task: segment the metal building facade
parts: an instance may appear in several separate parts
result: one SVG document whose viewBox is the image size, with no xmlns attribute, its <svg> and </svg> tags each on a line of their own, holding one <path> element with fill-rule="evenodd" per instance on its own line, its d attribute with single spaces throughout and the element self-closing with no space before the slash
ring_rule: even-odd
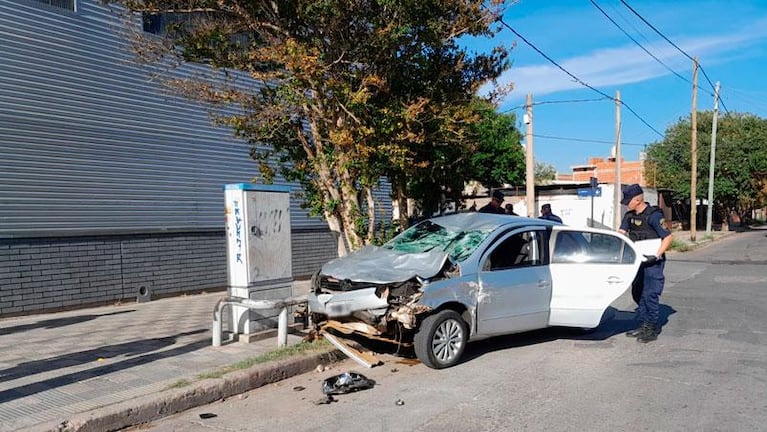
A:
<svg viewBox="0 0 767 432">
<path fill-rule="evenodd" d="M 126 24 L 141 29 L 140 19 L 128 24 L 97 0 L 56 1 L 40 0 L 3 0 L 0 4 L 0 316 L 96 303 L 130 297 L 141 283 L 153 286 L 159 295 L 225 287 L 226 283 L 222 184 L 249 182 L 258 170 L 248 155 L 247 143 L 234 139 L 230 130 L 213 127 L 206 108 L 165 93 L 143 68 L 134 63 L 124 33 Z M 295 197 L 290 201 L 294 249 L 293 275 L 304 277 L 336 253 L 335 239 L 320 219 L 309 217 Z M 391 212 L 387 186 L 377 194 Z M 195 66 L 186 66 L 178 74 L 195 73 Z M 277 181 L 298 191 L 298 185 Z M 104 259 L 103 267 L 93 262 Z"/>
</svg>

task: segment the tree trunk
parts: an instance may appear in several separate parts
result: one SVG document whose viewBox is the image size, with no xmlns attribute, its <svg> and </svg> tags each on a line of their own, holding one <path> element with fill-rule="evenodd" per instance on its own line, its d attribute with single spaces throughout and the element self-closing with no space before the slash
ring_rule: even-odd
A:
<svg viewBox="0 0 767 432">
<path fill-rule="evenodd" d="M 409 209 L 407 197 L 406 193 L 406 189 L 404 180 L 396 178 L 398 179 L 394 179 L 395 196 L 397 203 L 399 211 L 398 218 L 401 231 L 409 228 Z"/>
<path fill-rule="evenodd" d="M 365 186 L 364 191 L 366 196 L 367 206 L 368 227 L 367 231 L 366 240 L 366 244 L 370 244 L 373 242 L 375 233 L 375 200 L 372 191 L 371 187 Z"/>
</svg>

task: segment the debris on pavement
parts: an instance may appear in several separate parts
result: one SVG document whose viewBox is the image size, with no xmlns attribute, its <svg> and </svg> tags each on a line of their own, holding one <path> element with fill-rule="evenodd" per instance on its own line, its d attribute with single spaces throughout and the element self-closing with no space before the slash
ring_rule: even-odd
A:
<svg viewBox="0 0 767 432">
<path fill-rule="evenodd" d="M 198 416 L 202 419 L 208 419 L 217 417 L 217 414 L 213 413 L 202 413 Z"/>
<path fill-rule="evenodd" d="M 395 401 L 395 405 L 399 406 L 403 406 L 405 404 L 403 400 L 399 399 Z"/>
<path fill-rule="evenodd" d="M 296 391 L 301 391 L 305 390 L 305 387 L 301 386 L 297 386 L 293 387 L 293 390 Z"/>
<path fill-rule="evenodd" d="M 338 401 L 331 395 L 326 395 L 326 396 L 314 402 L 315 405 L 323 405 Z"/>
<path fill-rule="evenodd" d="M 372 355 L 361 351 L 351 346 L 340 338 L 327 332 L 323 332 L 322 336 L 347 356 L 359 364 L 368 368 L 371 368 L 382 363 L 379 359 Z"/>
<path fill-rule="evenodd" d="M 345 372 L 329 378 L 323 381 L 322 388 L 322 392 L 327 395 L 333 395 L 344 394 L 372 388 L 376 384 L 374 380 L 366 378 L 365 376 L 355 372 Z"/>
</svg>

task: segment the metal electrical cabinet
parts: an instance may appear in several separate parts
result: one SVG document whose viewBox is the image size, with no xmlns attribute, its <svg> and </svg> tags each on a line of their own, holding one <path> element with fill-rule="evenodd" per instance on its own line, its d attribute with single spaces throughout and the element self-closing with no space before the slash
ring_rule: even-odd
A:
<svg viewBox="0 0 767 432">
<path fill-rule="evenodd" d="M 241 184 L 228 184 L 224 186 L 225 195 L 228 273 L 228 296 L 256 300 L 281 300 L 292 296 L 292 261 L 290 207 L 290 188 L 285 186 Z M 242 339 L 264 330 L 276 327 L 275 317 L 279 314 L 279 310 L 251 310 L 235 305 L 232 309 L 233 329 Z"/>
</svg>

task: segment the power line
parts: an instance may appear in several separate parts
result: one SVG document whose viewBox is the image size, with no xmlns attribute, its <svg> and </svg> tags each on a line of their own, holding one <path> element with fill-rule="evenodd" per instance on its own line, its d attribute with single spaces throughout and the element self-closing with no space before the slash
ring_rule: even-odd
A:
<svg viewBox="0 0 767 432">
<path fill-rule="evenodd" d="M 597 8 L 603 15 L 632 41 L 646 53 L 656 61 L 665 67 L 669 71 L 681 79 L 692 85 L 693 83 L 685 77 L 678 73 L 652 53 L 633 37 L 619 24 L 598 5 L 594 0 L 590 0 L 593 6 Z"/>
<path fill-rule="evenodd" d="M 500 17 L 499 22 L 547 60 L 576 81 L 578 83 L 590 89 L 608 99 L 621 103 L 625 108 L 650 129 L 663 138 L 665 136 L 651 125 L 627 104 L 625 102 L 616 100 L 616 98 L 605 93 L 588 84 L 576 76 L 560 65 L 514 29 L 501 18 Z"/>
<path fill-rule="evenodd" d="M 559 100 L 555 100 L 534 102 L 532 105 L 534 106 L 539 105 L 553 104 L 572 103 L 595 102 L 607 99 L 603 97 L 601 98 L 581 99 Z M 502 111 L 499 113 L 503 113 L 519 109 L 527 107 L 525 105 L 519 105 Z"/>
<path fill-rule="evenodd" d="M 567 141 L 580 142 L 590 143 L 607 144 L 614 144 L 614 141 L 600 140 L 570 137 L 552 136 L 547 135 L 533 134 L 534 137 L 547 139 Z M 647 144 L 629 143 L 621 141 L 621 145 L 638 146 L 644 147 Z"/>
<path fill-rule="evenodd" d="M 685 56 L 692 61 L 695 61 L 693 57 L 692 57 L 678 46 L 661 32 L 634 9 L 624 0 L 620 0 L 622 4 L 641 20 L 649 27 Z M 702 66 L 698 62 L 698 67 L 700 68 L 701 72 L 706 80 L 713 90 L 715 86 L 710 79 Z M 719 101 L 726 113 L 730 113 L 729 112 L 720 95 Z"/>
<path fill-rule="evenodd" d="M 767 104 L 765 103 L 765 99 L 754 96 L 753 92 L 738 89 L 727 86 L 723 86 L 721 91 L 729 91 L 731 95 L 735 94 L 734 97 L 739 98 L 746 102 L 746 103 L 761 109 L 767 109 Z"/>
</svg>

